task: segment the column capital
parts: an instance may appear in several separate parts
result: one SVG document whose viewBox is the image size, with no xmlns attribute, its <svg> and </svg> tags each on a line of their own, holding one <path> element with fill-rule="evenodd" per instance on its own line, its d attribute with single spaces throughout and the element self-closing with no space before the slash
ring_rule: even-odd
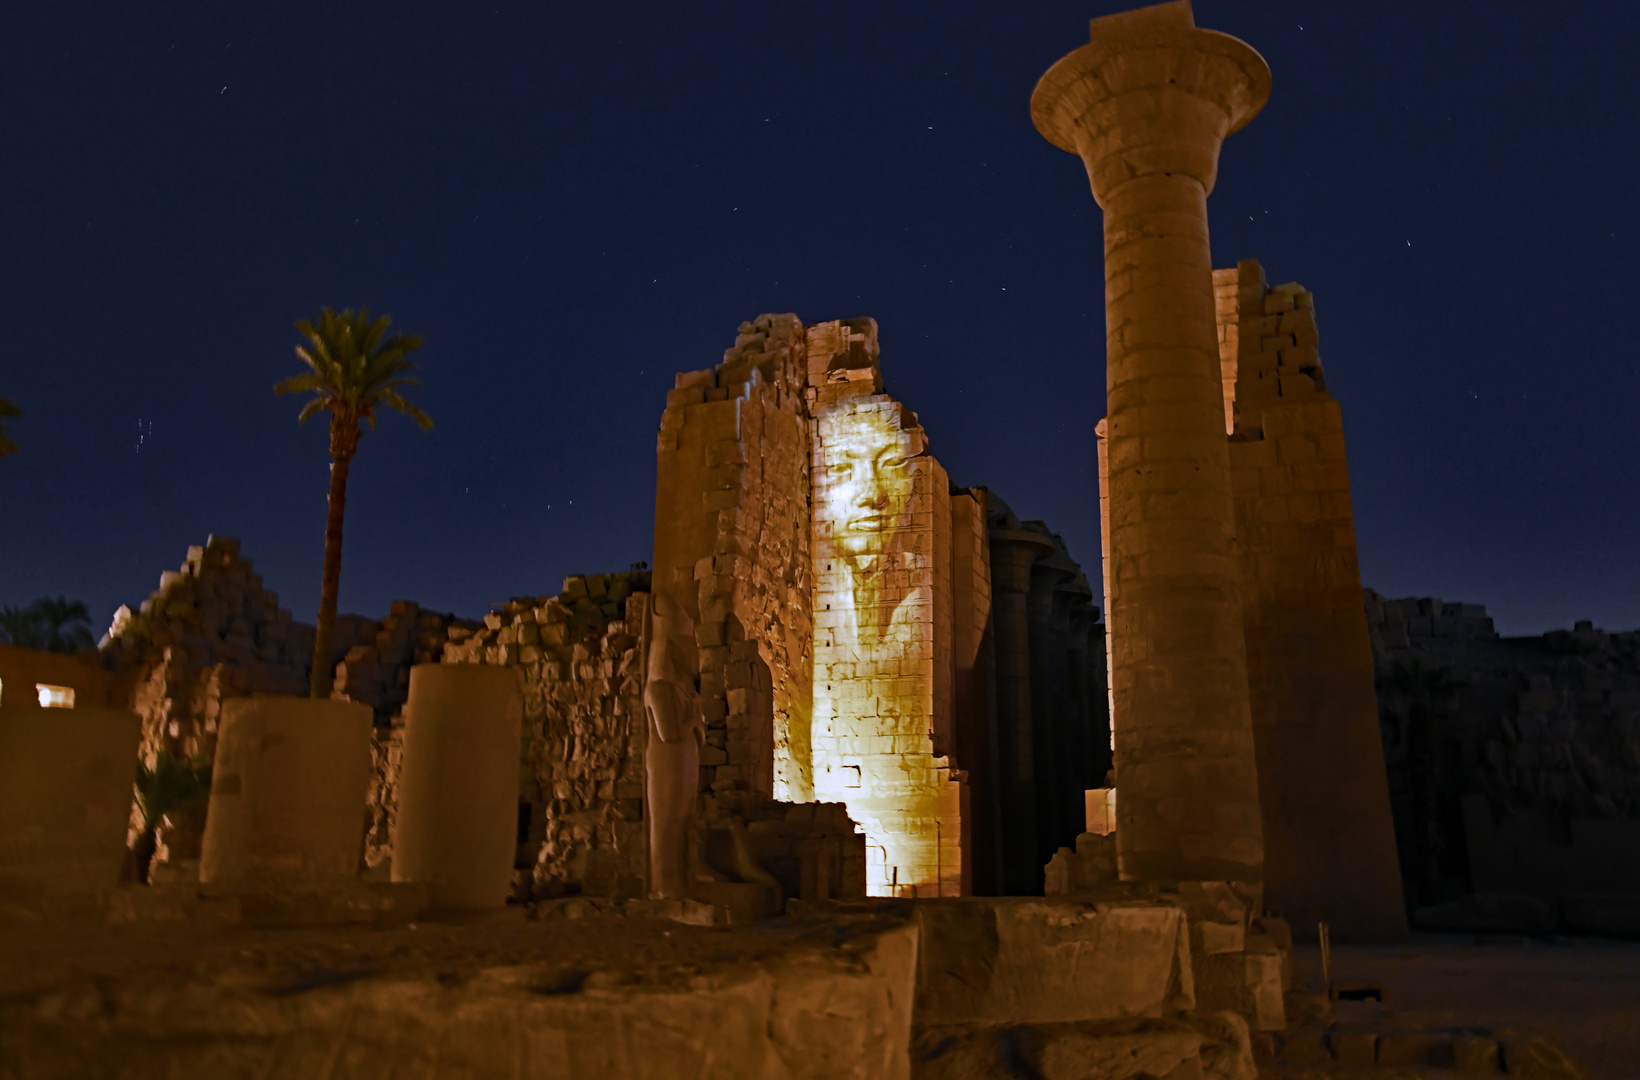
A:
<svg viewBox="0 0 1640 1080">
<path fill-rule="evenodd" d="M 1046 536 L 1027 530 L 1005 529 L 992 529 L 987 533 L 992 556 L 993 588 L 1000 592 L 1029 593 L 1032 566 L 1039 560 L 1051 556 L 1055 546 Z"/>
<path fill-rule="evenodd" d="M 1103 206 L 1107 195 L 1125 182 L 1144 175 L 1181 174 L 1196 179 L 1208 193 L 1214 186 L 1220 145 L 1225 136 L 1241 128 L 1261 110 L 1270 93 L 1271 77 L 1267 64 L 1251 46 L 1229 35 L 1195 27 L 1189 0 L 1175 1 L 1091 20 L 1090 43 L 1063 57 L 1042 76 L 1031 98 L 1032 119 L 1039 132 L 1056 146 L 1083 157 L 1097 201 Z"/>
</svg>

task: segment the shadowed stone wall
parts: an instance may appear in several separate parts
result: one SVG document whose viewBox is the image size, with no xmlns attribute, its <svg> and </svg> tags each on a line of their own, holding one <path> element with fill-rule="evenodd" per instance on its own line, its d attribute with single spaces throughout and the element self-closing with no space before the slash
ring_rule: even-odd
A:
<svg viewBox="0 0 1640 1080">
<path fill-rule="evenodd" d="M 1483 605 L 1423 597 L 1388 599 L 1368 589 L 1364 600 L 1378 678 L 1381 727 L 1408 903 L 1414 908 L 1445 903 L 1467 894 L 1526 894 L 1554 902 L 1585 893 L 1640 895 L 1640 632 L 1606 633 L 1587 622 L 1539 636 L 1499 637 Z"/>
<path fill-rule="evenodd" d="M 1403 937 L 1406 927 L 1377 717 L 1371 654 L 1363 610 L 1341 410 L 1326 390 L 1312 295 L 1294 283 L 1269 288 L 1257 260 L 1245 260 L 1234 269 L 1213 271 L 1242 577 L 1242 604 L 1265 844 L 1266 905 L 1304 931 L 1325 920 L 1342 940 L 1382 940 Z"/>
</svg>

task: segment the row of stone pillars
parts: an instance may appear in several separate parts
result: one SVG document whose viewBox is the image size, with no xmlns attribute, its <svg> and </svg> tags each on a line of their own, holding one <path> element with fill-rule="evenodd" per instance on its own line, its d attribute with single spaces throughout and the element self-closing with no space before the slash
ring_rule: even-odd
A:
<svg viewBox="0 0 1640 1080">
<path fill-rule="evenodd" d="M 1100 783 L 1110 765 L 1109 732 L 1102 677 L 1103 641 L 1090 589 L 1079 568 L 1045 532 L 1025 527 L 992 495 L 988 507 L 997 715 L 1001 842 L 996 891 L 1013 895 L 1040 893 L 1044 866 L 1059 846 L 1069 845 L 1083 829 L 1083 790 Z"/>
</svg>

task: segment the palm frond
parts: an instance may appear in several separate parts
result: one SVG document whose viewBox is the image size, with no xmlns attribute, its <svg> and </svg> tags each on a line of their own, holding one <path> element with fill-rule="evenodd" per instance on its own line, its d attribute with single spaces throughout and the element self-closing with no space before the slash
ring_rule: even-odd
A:
<svg viewBox="0 0 1640 1080">
<path fill-rule="evenodd" d="M 17 452 L 19 448 L 16 443 L 7 438 L 4 433 L 3 424 L 0 424 L 0 458 L 8 456 Z M 0 421 L 5 418 L 21 416 L 23 411 L 10 401 L 0 398 Z"/>
<path fill-rule="evenodd" d="M 379 395 L 383 403 L 407 416 L 420 426 L 424 431 L 429 430 L 434 426 L 432 419 L 421 409 L 405 400 L 394 390 L 390 388 L 383 388 Z"/>
<path fill-rule="evenodd" d="M 276 384 L 273 389 L 277 395 L 282 395 L 322 390 L 323 381 L 315 374 L 305 374 L 290 377 Z"/>
<path fill-rule="evenodd" d="M 316 321 L 298 320 L 295 327 L 306 341 L 294 350 L 309 371 L 283 380 L 274 387 L 277 394 L 312 393 L 315 397 L 305 404 L 298 419 L 302 423 L 324 409 L 375 426 L 375 408 L 380 403 L 403 413 L 426 430 L 433 424 L 428 415 L 404 399 L 399 389 L 420 384 L 407 374 L 417 366 L 406 358 L 423 344 L 417 335 L 387 334 L 393 320 L 385 314 L 372 319 L 368 307 L 337 309 L 322 308 Z"/>
</svg>

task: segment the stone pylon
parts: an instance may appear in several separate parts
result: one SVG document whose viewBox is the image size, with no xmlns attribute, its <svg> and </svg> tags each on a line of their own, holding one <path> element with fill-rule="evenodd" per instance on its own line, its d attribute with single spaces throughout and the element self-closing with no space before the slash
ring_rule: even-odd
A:
<svg viewBox="0 0 1640 1080">
<path fill-rule="evenodd" d="M 1106 301 L 1110 563 L 1107 607 L 1112 617 L 1119 869 L 1128 880 L 1262 880 L 1263 848 L 1215 308 L 1206 200 L 1214 185 L 1221 142 L 1257 114 L 1269 95 L 1269 67 L 1251 47 L 1229 36 L 1196 28 L 1187 0 L 1092 20 L 1089 43 L 1064 57 L 1043 76 L 1031 99 L 1033 121 L 1048 141 L 1082 157 L 1104 217 Z"/>
</svg>

